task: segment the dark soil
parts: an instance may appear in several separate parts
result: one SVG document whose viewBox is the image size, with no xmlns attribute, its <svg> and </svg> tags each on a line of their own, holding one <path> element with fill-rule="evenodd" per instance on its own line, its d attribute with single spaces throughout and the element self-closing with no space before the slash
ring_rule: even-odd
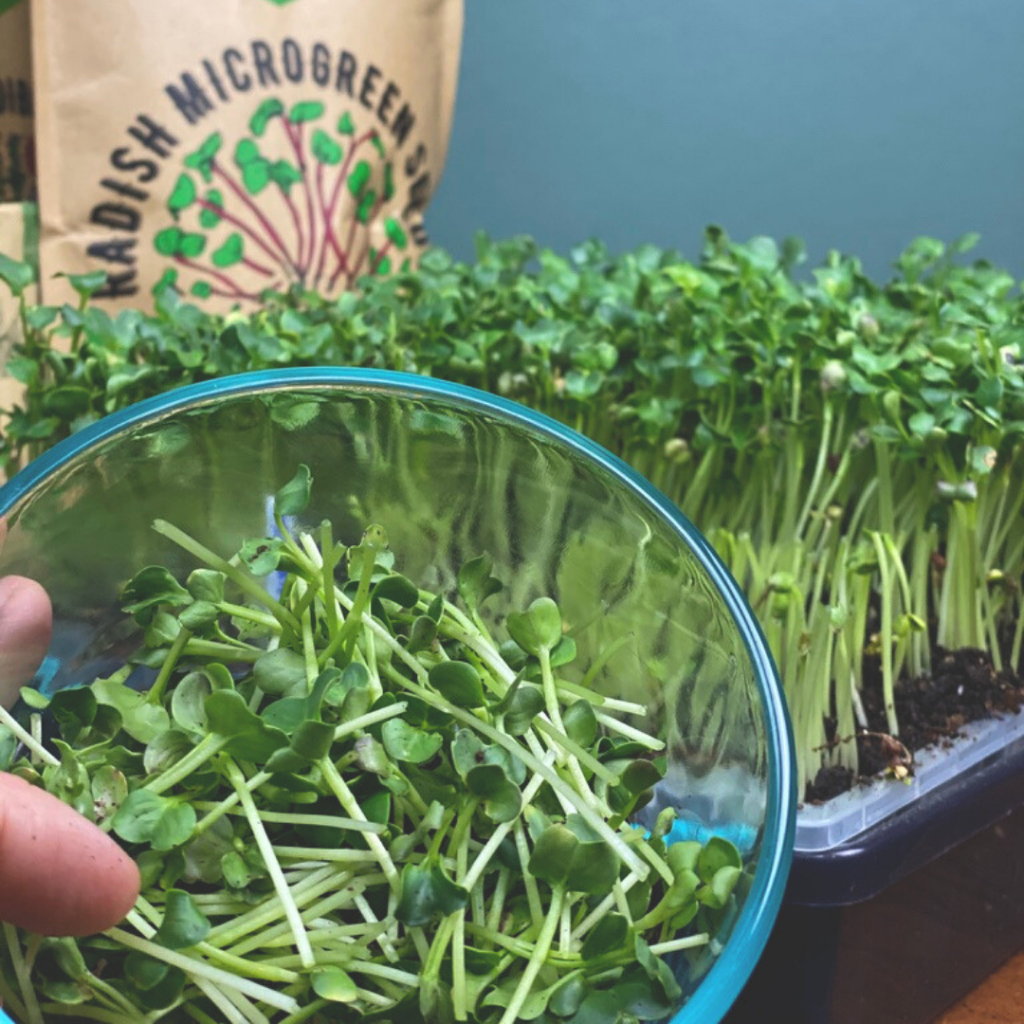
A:
<svg viewBox="0 0 1024 1024">
<path fill-rule="evenodd" d="M 1024 703 L 1024 679 L 1008 671 L 996 672 L 988 654 L 980 650 L 966 649 L 951 652 L 938 648 L 933 661 L 933 676 L 902 682 L 896 692 L 896 706 L 900 729 L 899 743 L 888 737 L 881 680 L 876 663 L 866 663 L 863 699 L 869 722 L 868 734 L 857 736 L 860 774 L 856 779 L 850 770 L 839 767 L 824 767 L 807 789 L 806 802 L 814 804 L 824 802 L 898 764 L 905 755 L 904 747 L 912 754 L 936 743 L 949 744 L 966 724 L 995 714 L 1018 713 Z"/>
</svg>

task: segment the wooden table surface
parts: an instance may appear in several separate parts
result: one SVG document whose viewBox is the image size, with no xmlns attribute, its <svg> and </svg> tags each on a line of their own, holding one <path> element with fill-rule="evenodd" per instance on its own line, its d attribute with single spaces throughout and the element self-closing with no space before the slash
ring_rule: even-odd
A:
<svg viewBox="0 0 1024 1024">
<path fill-rule="evenodd" d="M 1020 1024 L 1024 1019 L 1024 954 L 1019 954 L 974 990 L 955 1007 L 939 1018 L 936 1024 Z"/>
</svg>

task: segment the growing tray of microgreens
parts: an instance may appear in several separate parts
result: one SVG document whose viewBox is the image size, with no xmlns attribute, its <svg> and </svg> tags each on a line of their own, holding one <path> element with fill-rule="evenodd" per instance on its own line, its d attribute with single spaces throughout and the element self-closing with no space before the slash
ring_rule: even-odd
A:
<svg viewBox="0 0 1024 1024">
<path fill-rule="evenodd" d="M 121 672 L 44 698 L 27 689 L 28 721 L 0 712 L 21 745 L 1 764 L 65 800 L 120 841 L 142 870 L 143 895 L 121 926 L 83 940 L 39 938 L 6 928 L 0 948 L 0 997 L 23 1024 L 55 1020 L 249 1022 L 349 1021 L 607 1022 L 663 1019 L 683 1002 L 678 976 L 715 941 L 749 876 L 736 849 L 724 839 L 666 844 L 675 814 L 665 810 L 649 831 L 633 820 L 666 770 L 662 741 L 642 729 L 644 706 L 602 696 L 590 686 L 601 657 L 573 683 L 564 677 L 578 655 L 555 601 L 544 597 L 505 617 L 501 632 L 487 625 L 480 606 L 502 588 L 486 554 L 464 562 L 455 595 L 427 593 L 397 571 L 383 526 L 371 525 L 353 547 L 336 542 L 330 522 L 306 533 L 287 528 L 310 501 L 311 473 L 302 467 L 275 497 L 276 536 L 247 541 L 236 555 L 224 558 L 165 521 L 154 528 L 194 558 L 196 568 L 181 582 L 164 566 L 144 566 L 123 588 L 123 607 L 144 629 L 145 643 Z M 139 664 L 157 676 L 146 694 L 126 683 Z M 61 737 L 42 742 L 47 720 Z"/>
</svg>

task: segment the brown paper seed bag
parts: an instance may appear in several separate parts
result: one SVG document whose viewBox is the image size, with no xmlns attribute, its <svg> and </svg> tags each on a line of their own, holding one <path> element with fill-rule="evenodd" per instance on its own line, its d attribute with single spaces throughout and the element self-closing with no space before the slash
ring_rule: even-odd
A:
<svg viewBox="0 0 1024 1024">
<path fill-rule="evenodd" d="M 327 294 L 342 292 L 365 274 L 386 274 L 414 261 L 427 240 L 422 215 L 441 174 L 453 116 L 464 0 L 86 0 L 33 0 L 32 23 L 41 209 L 41 276 L 46 303 L 71 302 L 74 293 L 56 273 L 107 270 L 110 279 L 97 298 L 107 307 L 150 305 L 153 286 L 169 281 L 182 293 L 220 309 L 253 303 L 267 290 L 299 285 Z"/>
<path fill-rule="evenodd" d="M 34 199 L 36 190 L 33 133 L 33 108 L 29 11 L 29 0 L 0 0 L 0 203 Z"/>
<path fill-rule="evenodd" d="M 37 262 L 38 216 L 36 205 L 28 203 L 0 203 L 0 254 L 35 267 Z M 19 301 L 0 279 L 0 410 L 9 409 L 22 398 L 23 386 L 6 373 L 6 366 L 12 347 L 21 337 Z M 31 305 L 38 300 L 38 288 L 33 284 L 25 293 L 26 301 Z"/>
</svg>

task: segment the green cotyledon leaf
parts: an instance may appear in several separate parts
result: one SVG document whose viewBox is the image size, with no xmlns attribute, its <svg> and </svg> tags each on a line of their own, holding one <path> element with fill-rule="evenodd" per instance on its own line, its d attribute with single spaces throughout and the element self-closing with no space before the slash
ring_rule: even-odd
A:
<svg viewBox="0 0 1024 1024">
<path fill-rule="evenodd" d="M 235 690 L 216 690 L 207 697 L 204 704 L 210 731 L 228 742 L 224 748 L 227 752 L 245 760 L 261 762 L 268 760 L 276 751 L 288 745 L 288 737 L 281 731 L 265 724 L 257 715 L 250 710 L 244 698 Z"/>
<path fill-rule="evenodd" d="M 485 554 L 463 563 L 458 572 L 458 590 L 460 598 L 471 612 L 475 612 L 484 601 L 501 591 L 503 586 L 500 580 L 492 575 L 493 562 L 490 556 Z"/>
<path fill-rule="evenodd" d="M 562 621 L 561 614 L 555 602 L 548 598 L 537 598 L 524 613 L 513 613 L 508 616 L 507 627 L 512 639 L 527 653 L 537 655 L 543 650 L 550 651 L 558 644 L 562 637 Z"/>
<path fill-rule="evenodd" d="M 447 700 L 458 707 L 466 707 L 470 708 L 481 707 L 484 703 L 484 692 L 479 672 L 467 662 L 450 660 L 438 664 L 431 668 L 429 675 L 430 684 Z"/>
<path fill-rule="evenodd" d="M 30 285 L 34 283 L 36 277 L 35 272 L 29 264 L 18 261 L 6 255 L 0 253 L 0 279 L 8 288 L 15 297 L 20 297 Z"/>
<path fill-rule="evenodd" d="M 424 927 L 438 915 L 448 915 L 467 906 L 469 895 L 466 890 L 453 883 L 437 862 L 420 865 L 407 864 L 402 873 L 401 895 L 395 913 L 396 918 L 408 927 Z"/>
<path fill-rule="evenodd" d="M 391 601 L 399 605 L 403 608 L 413 608 L 419 599 L 419 590 L 408 578 L 399 574 L 392 574 L 385 577 L 375 584 L 372 593 L 372 598 Z"/>
<path fill-rule="evenodd" d="M 329 1002 L 342 1003 L 354 1003 L 358 997 L 358 990 L 355 982 L 349 974 L 339 967 L 327 967 L 315 971 L 312 976 L 312 985 L 316 994 Z"/>
<path fill-rule="evenodd" d="M 190 948 L 205 940 L 211 929 L 210 921 L 202 914 L 189 893 L 182 890 L 172 889 L 166 893 L 164 918 L 155 936 L 155 941 L 169 949 L 176 950 Z"/>
<path fill-rule="evenodd" d="M 115 676 L 95 681 L 90 688 L 98 702 L 116 709 L 121 715 L 123 729 L 132 738 L 142 744 L 147 744 L 166 732 L 170 725 L 170 719 L 166 710 L 161 706 L 150 703 L 145 695 L 127 687 L 122 678 Z"/>
<path fill-rule="evenodd" d="M 264 693 L 274 696 L 287 697 L 306 696 L 308 687 L 306 665 L 304 658 L 296 652 L 283 648 L 278 648 L 262 655 L 255 663 L 253 670 L 255 682 Z"/>
<path fill-rule="evenodd" d="M 465 775 L 467 789 L 474 795 L 483 800 L 485 813 L 493 821 L 499 824 L 514 821 L 519 814 L 522 806 L 520 789 L 510 781 L 503 767 L 492 762 L 474 765 Z"/>
<path fill-rule="evenodd" d="M 313 478 L 308 466 L 302 464 L 298 468 L 293 478 L 280 488 L 275 496 L 274 503 L 275 513 L 283 517 L 297 515 L 305 511 L 309 504 Z"/>
<path fill-rule="evenodd" d="M 193 832 L 197 820 L 194 807 L 178 800 L 163 797 L 142 788 L 130 793 L 122 803 L 113 820 L 113 831 L 126 842 L 135 844 L 150 843 L 155 850 L 167 851 L 186 842 Z"/>
<path fill-rule="evenodd" d="M 127 613 L 134 614 L 147 610 L 157 605 L 166 605 L 170 607 L 180 607 L 189 603 L 193 600 L 187 590 L 178 583 L 166 568 L 153 565 L 140 570 L 125 586 L 121 594 L 122 606 Z"/>
<path fill-rule="evenodd" d="M 423 764 L 431 760 L 439 751 L 443 742 L 442 736 L 438 733 L 422 731 L 409 725 L 401 719 L 394 718 L 387 721 L 382 728 L 382 741 L 389 755 L 396 760 L 416 765 Z"/>
<path fill-rule="evenodd" d="M 529 684 L 520 684 L 513 696 L 505 713 L 504 720 L 505 729 L 511 736 L 522 736 L 528 731 L 537 715 L 543 711 L 545 704 L 543 695 L 537 687 Z"/>
</svg>

